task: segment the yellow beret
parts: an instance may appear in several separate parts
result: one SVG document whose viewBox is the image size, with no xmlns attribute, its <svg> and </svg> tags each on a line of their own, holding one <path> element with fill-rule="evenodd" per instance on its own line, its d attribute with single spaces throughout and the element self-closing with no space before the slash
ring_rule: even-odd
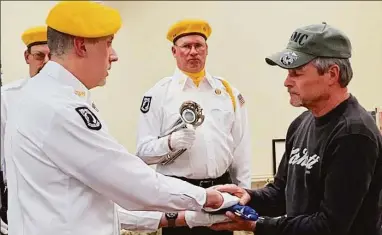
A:
<svg viewBox="0 0 382 235">
<path fill-rule="evenodd" d="M 27 47 L 38 44 L 46 44 L 47 42 L 47 27 L 45 26 L 36 26 L 38 27 L 34 27 L 30 28 L 23 32 L 23 33 L 21 37 L 22 40 Z"/>
<path fill-rule="evenodd" d="M 51 9 L 46 20 L 46 24 L 50 27 L 60 32 L 79 37 L 90 38 L 95 38 L 107 36 L 115 34 L 121 27 L 122 21 L 121 17 L 118 11 L 112 8 L 96 2 L 90 1 L 62 1 Z"/>
<path fill-rule="evenodd" d="M 167 39 L 172 42 L 174 42 L 178 39 L 183 36 L 194 34 L 200 35 L 204 37 L 207 41 L 207 39 L 211 34 L 212 30 L 208 22 L 204 21 L 205 20 L 193 19 L 186 19 L 184 20 L 178 21 L 178 22 L 171 26 L 167 34 Z"/>
</svg>

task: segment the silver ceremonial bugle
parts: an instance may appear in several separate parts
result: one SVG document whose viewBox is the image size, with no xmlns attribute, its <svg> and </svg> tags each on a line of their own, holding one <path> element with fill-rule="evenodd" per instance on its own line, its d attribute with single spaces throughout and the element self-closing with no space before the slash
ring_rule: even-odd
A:
<svg viewBox="0 0 382 235">
<path fill-rule="evenodd" d="M 180 116 L 173 125 L 164 132 L 159 138 L 168 136 L 172 133 L 186 127 L 187 124 L 191 124 L 195 128 L 201 125 L 204 121 L 205 116 L 203 114 L 202 109 L 200 105 L 193 101 L 186 101 L 182 103 L 182 104 L 179 110 Z M 162 156 L 154 157 L 149 157 L 153 160 L 146 161 L 147 164 L 158 164 L 167 165 L 171 163 L 183 153 L 187 150 L 186 149 L 182 149 L 177 151 L 166 154 Z"/>
</svg>

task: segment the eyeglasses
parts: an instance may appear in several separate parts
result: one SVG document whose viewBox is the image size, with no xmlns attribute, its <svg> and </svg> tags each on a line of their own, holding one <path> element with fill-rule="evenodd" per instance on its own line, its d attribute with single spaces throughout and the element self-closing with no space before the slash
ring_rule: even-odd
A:
<svg viewBox="0 0 382 235">
<path fill-rule="evenodd" d="M 189 53 L 192 49 L 193 46 L 198 53 L 204 51 L 206 48 L 207 47 L 206 44 L 194 43 L 196 44 L 191 44 L 175 45 L 176 46 L 180 48 L 180 49 L 186 53 Z"/>
<path fill-rule="evenodd" d="M 44 61 L 46 57 L 47 55 L 49 60 L 51 58 L 51 54 L 49 53 L 45 54 L 47 53 L 39 52 L 35 52 L 37 53 L 30 53 L 30 55 L 32 55 L 34 59 L 40 61 Z"/>
</svg>

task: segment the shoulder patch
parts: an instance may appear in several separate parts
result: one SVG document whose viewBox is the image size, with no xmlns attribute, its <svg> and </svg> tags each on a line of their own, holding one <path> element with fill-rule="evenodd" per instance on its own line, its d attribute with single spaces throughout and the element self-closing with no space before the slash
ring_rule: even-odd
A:
<svg viewBox="0 0 382 235">
<path fill-rule="evenodd" d="M 240 93 L 237 97 L 239 101 L 241 106 L 243 106 L 245 103 L 245 101 L 242 95 Z"/>
<path fill-rule="evenodd" d="M 152 96 L 144 96 L 142 100 L 141 106 L 140 109 L 142 113 L 147 113 L 150 109 L 151 104 Z"/>
<path fill-rule="evenodd" d="M 97 117 L 89 108 L 85 106 L 81 106 L 81 107 L 74 108 L 81 117 L 85 123 L 88 128 L 92 130 L 99 130 L 102 128 L 102 124 L 101 123 Z"/>
</svg>

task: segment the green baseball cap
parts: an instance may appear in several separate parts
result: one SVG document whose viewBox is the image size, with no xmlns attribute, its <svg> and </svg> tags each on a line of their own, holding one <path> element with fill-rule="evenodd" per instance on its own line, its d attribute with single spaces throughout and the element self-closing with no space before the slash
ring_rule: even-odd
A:
<svg viewBox="0 0 382 235">
<path fill-rule="evenodd" d="M 348 37 L 344 33 L 337 29 L 332 27 L 324 22 L 321 24 L 315 24 L 296 29 L 292 34 L 287 45 L 286 49 L 270 56 L 265 59 L 268 64 L 273 66 L 277 65 L 285 69 L 293 69 L 304 65 L 318 57 L 341 58 L 351 58 L 351 43 Z"/>
</svg>

